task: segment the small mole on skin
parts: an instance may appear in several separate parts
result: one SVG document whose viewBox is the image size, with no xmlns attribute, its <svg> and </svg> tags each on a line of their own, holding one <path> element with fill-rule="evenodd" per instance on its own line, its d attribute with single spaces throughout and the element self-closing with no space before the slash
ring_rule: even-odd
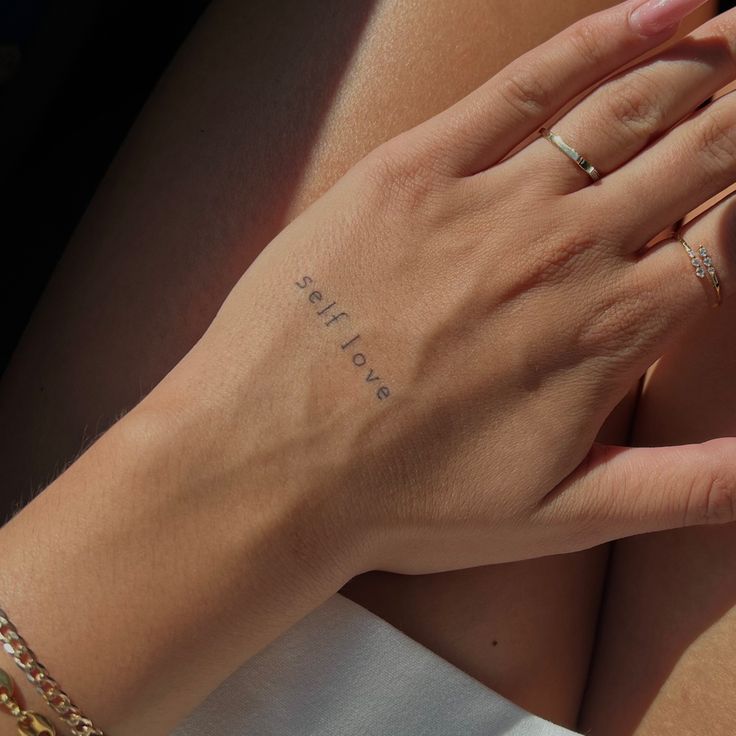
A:
<svg viewBox="0 0 736 736">
<path fill-rule="evenodd" d="M 497 640 L 493 640 L 492 643 L 493 646 L 497 646 L 498 645 L 498 641 Z"/>
</svg>

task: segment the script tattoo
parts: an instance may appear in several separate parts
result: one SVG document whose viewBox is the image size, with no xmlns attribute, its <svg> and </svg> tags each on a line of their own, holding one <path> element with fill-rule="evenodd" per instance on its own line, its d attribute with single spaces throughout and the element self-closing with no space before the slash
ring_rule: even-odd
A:
<svg viewBox="0 0 736 736">
<path fill-rule="evenodd" d="M 359 351 L 360 334 L 343 330 L 340 339 L 340 348 L 349 355 L 352 363 L 356 368 L 361 369 L 366 383 L 374 389 L 376 398 L 381 401 L 386 399 L 391 395 L 390 388 L 368 363 L 368 359 L 365 353 Z M 305 290 L 307 300 L 312 305 L 316 305 L 315 314 L 321 318 L 325 327 L 339 332 L 339 328 L 335 325 L 347 327 L 350 323 L 349 315 L 338 307 L 334 301 L 329 301 L 320 290 L 316 289 L 314 279 L 306 275 L 294 284 L 300 289 Z"/>
</svg>

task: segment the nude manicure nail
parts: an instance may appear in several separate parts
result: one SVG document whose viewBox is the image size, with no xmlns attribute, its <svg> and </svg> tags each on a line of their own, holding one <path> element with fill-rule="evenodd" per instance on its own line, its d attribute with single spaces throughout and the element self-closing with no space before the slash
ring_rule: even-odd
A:
<svg viewBox="0 0 736 736">
<path fill-rule="evenodd" d="M 645 36 L 654 36 L 666 29 L 673 28 L 686 16 L 705 3 L 708 0 L 647 0 L 642 4 L 636 7 L 629 17 L 630 25 L 636 33 Z"/>
</svg>

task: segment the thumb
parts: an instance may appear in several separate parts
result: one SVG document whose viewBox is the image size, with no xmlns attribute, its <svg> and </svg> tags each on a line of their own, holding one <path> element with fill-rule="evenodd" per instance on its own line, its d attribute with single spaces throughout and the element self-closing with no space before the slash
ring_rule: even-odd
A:
<svg viewBox="0 0 736 736">
<path fill-rule="evenodd" d="M 542 512 L 557 524 L 561 522 L 573 529 L 576 536 L 580 536 L 581 548 L 640 533 L 705 524 L 720 524 L 736 521 L 736 438 L 718 438 L 703 443 L 666 447 L 621 447 L 596 443 L 579 467 L 542 501 Z"/>
</svg>

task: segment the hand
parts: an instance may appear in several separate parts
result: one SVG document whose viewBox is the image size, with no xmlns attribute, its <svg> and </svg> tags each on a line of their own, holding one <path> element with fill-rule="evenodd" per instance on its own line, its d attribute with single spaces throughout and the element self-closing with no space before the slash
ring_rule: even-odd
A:
<svg viewBox="0 0 736 736">
<path fill-rule="evenodd" d="M 736 439 L 672 448 L 619 448 L 593 442 L 602 422 L 629 387 L 692 321 L 708 313 L 713 296 L 706 281 L 696 278 L 681 245 L 671 238 L 645 250 L 648 240 L 731 182 L 736 172 L 736 104 L 727 97 L 690 116 L 691 111 L 732 77 L 736 16 L 725 13 L 664 54 L 602 84 L 552 126 L 605 174 L 597 184 L 536 132 L 581 92 L 672 35 L 678 17 L 700 3 L 676 0 L 633 13 L 639 2 L 628 2 L 587 18 L 518 60 L 454 107 L 374 150 L 273 241 L 238 283 L 202 340 L 143 404 L 165 409 L 200 440 L 194 464 L 206 468 L 209 481 L 233 486 L 246 508 L 267 506 L 276 493 L 357 572 L 368 569 L 423 573 L 578 550 L 615 538 L 675 526 L 734 520 L 736 504 Z M 708 243 L 726 289 L 736 274 L 724 242 Z"/>
</svg>

